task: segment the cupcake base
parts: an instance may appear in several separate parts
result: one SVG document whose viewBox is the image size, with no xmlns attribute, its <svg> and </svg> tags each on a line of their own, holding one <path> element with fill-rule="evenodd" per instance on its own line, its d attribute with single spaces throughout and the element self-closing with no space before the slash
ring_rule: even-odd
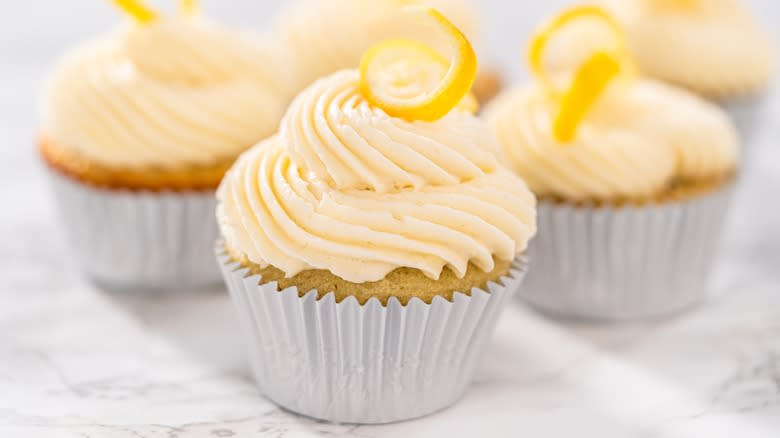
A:
<svg viewBox="0 0 780 438">
<path fill-rule="evenodd" d="M 217 283 L 220 278 L 219 270 L 213 260 L 212 245 L 218 234 L 215 214 L 216 202 L 214 192 L 150 192 L 102 189 L 92 187 L 50 168 L 49 172 L 55 200 L 70 244 L 81 267 L 100 284 L 116 289 L 143 288 L 147 289 L 203 286 Z"/>
<path fill-rule="evenodd" d="M 535 263 L 520 294 L 523 300 L 549 314 L 582 319 L 623 320 L 663 316 L 677 313 L 694 305 L 706 297 L 709 276 L 717 250 L 733 184 L 728 184 L 713 192 L 681 201 L 671 201 L 656 205 L 613 207 L 604 206 L 590 207 L 544 202 L 538 204 L 538 234 L 530 243 L 528 253 Z"/>
<path fill-rule="evenodd" d="M 228 160 L 208 166 L 186 166 L 176 169 L 148 168 L 136 169 L 107 167 L 89 160 L 75 152 L 61 146 L 48 136 L 44 135 L 39 140 L 39 151 L 41 156 L 50 168 L 90 186 L 119 190 L 137 190 L 151 192 L 183 191 L 187 192 L 215 190 L 223 176 L 232 164 L 232 160 Z"/>
<path fill-rule="evenodd" d="M 416 298 L 403 305 L 395 298 L 390 298 L 384 306 L 374 297 L 362 305 L 353 296 L 336 303 L 335 294 L 312 290 L 302 295 L 295 286 L 279 291 L 277 282 L 261 284 L 262 278 L 224 254 L 222 244 L 217 244 L 217 257 L 241 322 L 247 335 L 249 356 L 257 386 L 265 396 L 286 409 L 311 417 L 339 423 L 387 423 L 419 417 L 444 409 L 457 401 L 469 385 L 482 350 L 504 305 L 523 279 L 526 267 L 524 258 L 517 259 L 500 283 L 489 282 L 485 290 L 474 288 L 469 295 L 455 292 L 451 302 L 437 295 L 429 305 Z"/>
<path fill-rule="evenodd" d="M 262 268 L 256 264 L 248 261 L 245 256 L 236 254 L 227 244 L 224 251 L 231 256 L 233 260 L 240 260 L 242 267 L 246 268 L 251 275 L 259 275 L 262 279 L 262 283 L 276 282 L 279 291 L 293 286 L 304 292 L 315 290 L 334 294 L 336 302 L 340 302 L 348 297 L 353 297 L 362 305 L 372 298 L 377 298 L 382 305 L 386 305 L 390 297 L 394 297 L 404 306 L 414 297 L 430 304 L 434 297 L 439 296 L 451 302 L 456 290 L 470 290 L 474 287 L 484 289 L 487 283 L 497 280 L 506 275 L 513 262 L 494 259 L 494 269 L 489 272 L 482 271 L 473 264 L 469 264 L 464 276 L 460 278 L 448 267 L 444 267 L 438 280 L 429 279 L 421 270 L 403 267 L 393 270 L 382 279 L 377 281 L 361 283 L 351 283 L 325 270 L 305 270 L 289 278 L 280 270 L 272 266 Z"/>
</svg>

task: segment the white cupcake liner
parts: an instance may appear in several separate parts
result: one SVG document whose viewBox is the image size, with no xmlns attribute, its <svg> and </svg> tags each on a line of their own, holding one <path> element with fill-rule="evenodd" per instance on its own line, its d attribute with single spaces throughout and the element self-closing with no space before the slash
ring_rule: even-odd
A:
<svg viewBox="0 0 780 438">
<path fill-rule="evenodd" d="M 79 182 L 50 169 L 51 184 L 65 233 L 81 267 L 96 280 L 110 287 L 176 288 L 217 283 L 220 279 L 220 271 L 213 258 L 213 243 L 218 235 L 215 213 L 216 203 L 214 192 L 177 193 L 173 192 L 140 192 L 96 188 Z"/>
<path fill-rule="evenodd" d="M 501 279 L 501 284 L 490 282 L 486 291 L 474 287 L 470 296 L 456 292 L 452 302 L 437 296 L 430 305 L 413 298 L 405 307 L 392 297 L 385 307 L 375 297 L 362 305 L 352 296 L 336 304 L 333 292 L 317 300 L 317 291 L 313 290 L 300 297 L 297 288 L 291 287 L 279 292 L 276 281 L 259 286 L 260 275 L 247 276 L 247 272 L 222 253 L 222 246 L 218 243 L 217 258 L 248 339 L 250 360 L 258 387 L 265 396 L 286 409 L 311 417 L 339 423 L 386 423 L 420 417 L 445 408 L 457 401 L 469 385 L 482 351 L 501 311 L 521 282 L 526 271 L 526 262 L 522 257 L 515 260 L 509 274 Z"/>
<path fill-rule="evenodd" d="M 726 111 L 735 124 L 738 133 L 740 137 L 740 146 L 746 154 L 749 154 L 754 144 L 756 131 L 761 126 L 764 111 L 767 101 L 766 92 L 759 95 L 728 99 L 719 101 L 720 106 Z"/>
<path fill-rule="evenodd" d="M 528 253 L 534 263 L 519 296 L 533 306 L 553 315 L 589 319 L 623 320 L 661 316 L 679 312 L 704 299 L 707 295 L 708 279 L 718 247 L 732 189 L 730 185 L 715 192 L 690 200 L 638 207 L 588 207 L 542 202 L 538 204 L 538 234 L 530 243 Z"/>
</svg>

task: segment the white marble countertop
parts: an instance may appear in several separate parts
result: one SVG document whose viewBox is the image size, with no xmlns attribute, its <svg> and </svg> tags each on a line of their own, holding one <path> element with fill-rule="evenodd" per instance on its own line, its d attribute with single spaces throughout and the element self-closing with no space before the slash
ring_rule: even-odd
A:
<svg viewBox="0 0 780 438">
<path fill-rule="evenodd" d="M 0 335 L 0 437 L 58 437 L 177 438 L 204 437 L 471 437 L 528 437 L 765 438 L 780 437 L 780 206 L 779 94 L 774 93 L 753 153 L 745 164 L 713 282 L 713 298 L 698 310 L 672 319 L 636 325 L 589 325 L 549 321 L 516 303 L 505 312 L 471 388 L 459 404 L 443 412 L 415 421 L 383 426 L 330 425 L 284 412 L 258 394 L 249 377 L 237 324 L 224 290 L 158 295 L 110 294 L 86 282 L 73 266 L 59 230 L 33 147 L 36 125 L 33 96 L 52 51 L 65 43 L 32 38 L 23 58 L 13 50 L 12 38 L 0 33 L 0 48 L 15 60 L 2 66 L 0 128 L 5 140 L 0 146 Z"/>
</svg>

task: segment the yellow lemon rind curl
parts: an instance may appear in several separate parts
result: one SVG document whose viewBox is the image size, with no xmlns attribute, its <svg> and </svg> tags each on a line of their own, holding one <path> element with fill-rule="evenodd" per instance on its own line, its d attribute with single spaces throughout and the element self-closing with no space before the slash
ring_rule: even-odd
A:
<svg viewBox="0 0 780 438">
<path fill-rule="evenodd" d="M 476 100 L 472 95 L 469 100 L 469 93 L 477 74 L 477 59 L 475 51 L 463 33 L 438 11 L 432 8 L 415 8 L 405 8 L 405 11 L 416 14 L 433 21 L 447 38 L 454 51 L 449 61 L 432 47 L 414 40 L 405 39 L 385 40 L 371 47 L 364 55 L 360 64 L 360 89 L 365 98 L 373 105 L 382 109 L 389 115 L 410 120 L 434 121 L 439 119 L 461 104 L 476 110 Z M 398 98 L 387 91 L 388 84 L 383 83 L 379 78 L 381 71 L 390 55 L 407 56 L 413 59 L 426 59 L 430 62 L 448 64 L 448 69 L 441 81 L 430 91 L 416 96 Z"/>
</svg>

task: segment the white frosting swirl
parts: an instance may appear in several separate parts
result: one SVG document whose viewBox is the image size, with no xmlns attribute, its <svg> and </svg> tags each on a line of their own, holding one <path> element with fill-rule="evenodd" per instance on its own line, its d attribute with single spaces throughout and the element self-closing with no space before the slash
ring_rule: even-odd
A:
<svg viewBox="0 0 780 438">
<path fill-rule="evenodd" d="M 107 38 L 86 45 L 68 54 L 51 76 L 45 99 L 46 132 L 62 146 L 70 148 L 97 163 L 118 168 L 174 168 L 221 163 L 234 158 L 243 150 L 274 132 L 282 115 L 289 91 L 284 72 L 274 60 L 277 56 L 263 43 L 232 33 L 198 17 L 176 18 L 161 18 L 144 25 L 133 23 Z"/>
<path fill-rule="evenodd" d="M 578 128 L 575 138 L 565 145 L 554 138 L 551 127 L 555 107 L 538 84 L 514 90 L 499 97 L 485 112 L 488 123 L 497 136 L 510 165 L 529 185 L 536 195 L 561 197 L 573 201 L 627 199 L 639 199 L 660 194 L 674 182 L 681 180 L 696 180 L 722 176 L 735 169 L 737 160 L 737 141 L 734 127 L 725 114 L 716 106 L 690 94 L 653 81 L 642 80 L 629 83 L 617 83 L 610 86 Z"/>
<path fill-rule="evenodd" d="M 521 179 L 498 165 L 491 151 L 497 147 L 485 126 L 467 112 L 454 112 L 435 122 L 410 122 L 394 118 L 365 102 L 358 89 L 358 73 L 350 69 L 319 80 L 297 97 L 284 118 L 281 132 L 243 154 L 226 176 L 218 191 L 218 220 L 227 245 L 261 266 L 273 265 L 291 276 L 308 269 L 326 269 L 345 280 L 358 283 L 379 280 L 398 267 L 416 268 L 436 279 L 446 265 L 460 276 L 465 274 L 469 261 L 485 271 L 493 270 L 495 257 L 508 261 L 524 250 L 535 231 L 535 199 Z"/>
<path fill-rule="evenodd" d="M 385 39 L 404 37 L 437 45 L 436 30 L 421 25 L 400 12 L 404 4 L 421 4 L 438 9 L 460 29 L 473 42 L 476 36 L 477 12 L 467 0 L 299 0 L 293 6 L 284 11 L 278 26 L 284 46 L 296 71 L 298 89 L 304 88 L 318 78 L 342 69 L 357 67 L 362 56 L 368 48 Z M 443 54 L 450 48 L 442 45 Z"/>
</svg>

